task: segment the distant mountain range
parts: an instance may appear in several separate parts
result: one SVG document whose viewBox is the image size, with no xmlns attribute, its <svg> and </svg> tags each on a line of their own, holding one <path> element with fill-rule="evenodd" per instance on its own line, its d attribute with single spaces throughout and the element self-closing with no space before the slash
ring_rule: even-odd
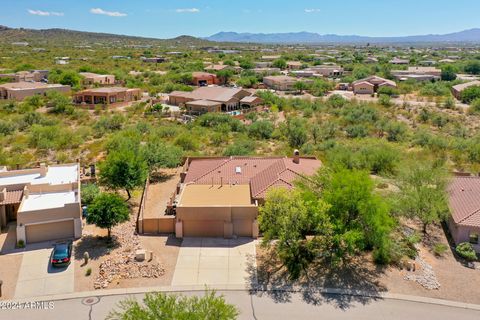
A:
<svg viewBox="0 0 480 320">
<path fill-rule="evenodd" d="M 211 36 L 204 38 L 206 40 L 221 42 L 234 42 L 249 43 L 272 44 L 318 44 L 327 43 L 348 44 L 373 43 L 377 44 L 400 43 L 480 43 L 480 28 L 476 28 L 458 32 L 440 35 L 436 34 L 398 37 L 373 37 L 354 35 L 321 34 L 308 32 L 284 33 L 247 33 L 225 32 L 220 32 Z"/>
</svg>

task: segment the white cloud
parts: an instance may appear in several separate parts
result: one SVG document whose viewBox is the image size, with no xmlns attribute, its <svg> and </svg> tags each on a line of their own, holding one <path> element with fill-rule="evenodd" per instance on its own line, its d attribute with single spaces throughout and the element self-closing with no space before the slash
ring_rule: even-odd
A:
<svg viewBox="0 0 480 320">
<path fill-rule="evenodd" d="M 200 9 L 196 8 L 181 8 L 174 10 L 178 13 L 199 13 L 200 11 Z"/>
<path fill-rule="evenodd" d="M 320 9 L 314 8 L 308 8 L 304 9 L 304 12 L 307 13 L 316 13 L 321 11 Z"/>
<path fill-rule="evenodd" d="M 128 15 L 125 13 L 120 12 L 116 11 L 107 11 L 100 8 L 92 8 L 89 13 L 101 15 L 106 15 L 112 17 L 124 17 Z"/>
<path fill-rule="evenodd" d="M 52 12 L 37 10 L 28 9 L 28 13 L 32 15 L 43 16 L 64 16 L 64 13 L 62 12 Z"/>
</svg>

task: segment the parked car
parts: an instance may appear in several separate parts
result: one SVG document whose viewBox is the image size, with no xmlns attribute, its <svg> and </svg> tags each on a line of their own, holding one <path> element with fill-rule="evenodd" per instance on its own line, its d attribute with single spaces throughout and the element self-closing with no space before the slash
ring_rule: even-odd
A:
<svg viewBox="0 0 480 320">
<path fill-rule="evenodd" d="M 62 242 L 64 243 L 59 243 L 55 244 L 52 254 L 51 258 L 51 262 L 52 266 L 56 267 L 60 267 L 67 266 L 69 265 L 71 261 L 72 247 L 72 242 Z"/>
</svg>

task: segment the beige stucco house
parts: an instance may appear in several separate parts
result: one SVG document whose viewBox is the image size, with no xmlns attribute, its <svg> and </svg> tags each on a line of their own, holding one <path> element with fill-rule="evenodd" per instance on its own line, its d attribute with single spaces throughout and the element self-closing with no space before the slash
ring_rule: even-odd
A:
<svg viewBox="0 0 480 320">
<path fill-rule="evenodd" d="M 113 87 L 105 87 L 101 88 L 95 88 L 84 90 L 79 92 L 74 95 L 74 102 L 78 104 L 95 105 L 100 104 L 107 105 L 111 105 L 121 103 L 126 103 L 140 100 L 142 97 L 142 90 L 135 88 Z"/>
<path fill-rule="evenodd" d="M 259 232 L 257 219 L 259 206 L 263 204 L 268 190 L 275 187 L 292 189 L 294 180 L 305 178 L 314 174 L 321 165 L 320 161 L 313 157 L 300 157 L 297 151 L 293 157 L 240 157 L 187 158 L 179 185 L 175 191 L 172 201 L 175 213 L 175 233 L 177 237 L 189 237 L 202 236 L 231 238 L 236 237 L 258 237 Z"/>
<path fill-rule="evenodd" d="M 106 85 L 106 86 L 115 84 L 115 75 L 103 75 L 94 73 L 86 72 L 80 72 L 82 73 L 78 73 L 84 78 L 83 80 L 83 84 L 86 85 Z"/>
<path fill-rule="evenodd" d="M 199 87 L 191 92 L 181 91 L 175 91 L 170 93 L 169 98 L 169 104 L 173 105 L 186 107 L 187 111 L 193 114 L 201 114 L 207 112 L 228 112 L 247 109 L 251 108 L 259 104 L 262 101 L 258 97 L 247 99 L 252 96 L 252 93 L 241 88 L 233 88 L 217 86 L 209 86 L 207 87 Z"/>
<path fill-rule="evenodd" d="M 389 87 L 396 88 L 397 86 L 395 82 L 391 80 L 386 79 L 376 76 L 371 76 L 366 78 L 355 81 L 352 84 L 352 89 L 355 94 L 374 94 L 379 88 L 384 87 Z"/>
<path fill-rule="evenodd" d="M 21 101 L 26 98 L 31 96 L 38 95 L 46 95 L 50 91 L 57 91 L 63 93 L 69 93 L 71 89 L 69 85 L 53 84 L 48 84 L 41 82 L 16 82 L 14 83 L 8 83 L 0 84 L 0 100 L 12 100 Z"/>
<path fill-rule="evenodd" d="M 16 233 L 17 241 L 21 240 L 27 243 L 77 238 L 81 237 L 82 231 L 80 185 L 80 173 L 78 164 L 48 166 L 41 164 L 39 168 L 8 171 L 5 167 L 0 167 L 0 225 L 4 227 L 11 223 L 16 223 Z"/>
</svg>

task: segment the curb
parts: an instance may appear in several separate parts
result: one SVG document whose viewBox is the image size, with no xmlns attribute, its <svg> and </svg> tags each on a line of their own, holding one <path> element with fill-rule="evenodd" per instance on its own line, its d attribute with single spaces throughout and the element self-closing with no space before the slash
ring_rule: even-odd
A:
<svg viewBox="0 0 480 320">
<path fill-rule="evenodd" d="M 18 302 L 58 301 L 91 297 L 97 297 L 121 295 L 127 295 L 142 294 L 152 292 L 180 292 L 204 291 L 207 289 L 212 289 L 218 291 L 231 291 L 260 292 L 278 291 L 283 292 L 313 292 L 323 294 L 344 295 L 364 297 L 369 297 L 375 299 L 386 299 L 406 301 L 426 304 L 430 304 L 480 311 L 480 305 L 441 299 L 425 297 L 391 293 L 382 293 L 336 288 L 328 288 L 290 287 L 266 288 L 261 286 L 235 285 L 215 285 L 211 286 L 201 285 L 190 285 L 188 286 L 167 286 L 128 288 L 111 289 L 92 291 L 88 291 L 57 295 L 53 295 L 29 298 L 6 300 L 2 303 Z"/>
</svg>

